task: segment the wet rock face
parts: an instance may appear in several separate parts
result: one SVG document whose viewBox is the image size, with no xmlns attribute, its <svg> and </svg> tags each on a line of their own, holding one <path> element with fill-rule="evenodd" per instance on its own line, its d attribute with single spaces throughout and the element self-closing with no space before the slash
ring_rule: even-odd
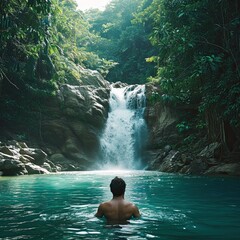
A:
<svg viewBox="0 0 240 240">
<path fill-rule="evenodd" d="M 179 141 L 179 137 L 176 126 L 179 120 L 179 114 L 177 110 L 168 104 L 163 102 L 159 100 L 161 94 L 158 88 L 153 85 L 146 85 L 146 91 L 147 105 L 145 113 L 145 117 L 147 124 L 149 127 L 149 148 L 152 149 L 164 148 L 166 145 L 173 144 L 177 143 Z"/>
<path fill-rule="evenodd" d="M 107 82 L 99 72 L 95 70 L 86 69 L 80 66 L 79 65 L 81 77 L 80 81 L 81 80 L 82 85 L 94 86 L 96 88 L 105 88 L 105 89 L 109 88 L 109 82 Z"/>
<path fill-rule="evenodd" d="M 205 174 L 210 175 L 229 175 L 240 176 L 240 164 L 238 163 L 222 163 L 218 165 L 210 167 L 205 173 Z"/>
<path fill-rule="evenodd" d="M 62 105 L 63 109 L 63 114 L 69 119 L 76 119 L 80 120 L 85 123 L 86 122 L 97 128 L 102 127 L 106 120 L 109 108 L 108 102 L 109 94 L 109 90 L 102 88 L 96 88 L 92 86 L 74 86 L 65 84 L 61 88 L 59 94 L 61 96 L 60 101 Z"/>
<path fill-rule="evenodd" d="M 2 143 L 0 147 L 0 171 L 1 175 L 6 176 L 13 176 L 29 174 L 40 174 L 52 172 L 56 172 L 57 168 L 54 164 L 47 159 L 47 154 L 40 149 L 36 148 L 29 148 L 26 143 L 13 141 L 6 143 Z"/>
<path fill-rule="evenodd" d="M 179 121 L 179 117 L 182 110 L 177 109 L 170 105 L 161 101 L 160 98 L 161 93 L 158 86 L 151 85 L 146 85 L 147 109 L 146 107 L 145 117 L 148 127 L 149 132 L 148 143 L 147 147 L 144 153 L 144 159 L 148 169 L 166 172 L 176 172 L 186 174 L 193 174 L 197 175 L 201 174 L 214 175 L 240 175 L 240 167 L 239 158 L 231 162 L 228 160 L 220 161 L 221 150 L 222 148 L 221 144 L 217 142 L 209 143 L 203 139 L 204 145 L 194 146 L 190 145 L 188 150 L 182 153 L 173 147 L 181 145 L 184 139 L 180 135 L 177 130 L 176 126 Z"/>
<path fill-rule="evenodd" d="M 49 101 L 44 107 L 38 124 L 39 128 L 31 136 L 34 142 L 23 143 L 19 142 L 7 143 L 6 141 L 1 145 L 0 156 L 0 171 L 2 175 L 11 175 L 32 174 L 63 170 L 85 170 L 94 163 L 99 146 L 99 136 L 107 119 L 109 108 L 110 84 L 97 72 L 79 67 L 80 77 L 79 81 L 73 82 L 74 85 L 64 84 L 60 87 L 57 95 L 53 97 L 49 97 Z M 34 148 L 29 148 L 33 144 L 40 147 Z"/>
<path fill-rule="evenodd" d="M 53 155 L 53 162 L 62 165 L 63 170 L 86 170 L 94 161 L 99 148 L 99 135 L 101 132 L 107 119 L 109 108 L 110 84 L 96 71 L 81 68 L 81 84 L 72 85 L 66 84 L 62 85 L 59 90 L 58 95 L 45 109 L 50 113 L 45 115 L 45 119 L 42 123 L 41 133 L 43 141 L 47 147 L 54 150 L 48 152 L 50 157 Z M 56 154 L 64 156 L 60 158 L 55 158 Z M 67 165 L 71 166 L 69 169 Z"/>
<path fill-rule="evenodd" d="M 165 172 L 180 173 L 184 174 L 205 175 L 221 175 L 240 176 L 240 162 L 219 162 L 215 156 L 216 152 L 221 144 L 215 142 L 215 143 L 210 144 L 203 149 L 199 150 L 199 154 L 191 154 L 187 155 L 179 152 L 179 151 L 171 149 L 169 145 L 168 145 L 163 148 L 152 150 L 147 152 L 148 156 L 148 170 L 155 170 Z"/>
<path fill-rule="evenodd" d="M 179 141 L 179 137 L 177 131 L 176 125 L 178 121 L 178 115 L 176 110 L 167 105 L 162 102 L 159 102 L 160 93 L 159 88 L 151 84 L 146 86 L 146 91 L 147 105 L 145 113 L 145 117 L 149 132 L 148 137 L 148 143 L 145 154 L 144 153 L 144 158 L 148 165 L 148 169 L 152 170 L 156 170 L 168 172 L 175 172 L 179 170 L 180 166 L 176 162 L 178 161 L 180 153 L 170 147 L 175 144 Z"/>
</svg>

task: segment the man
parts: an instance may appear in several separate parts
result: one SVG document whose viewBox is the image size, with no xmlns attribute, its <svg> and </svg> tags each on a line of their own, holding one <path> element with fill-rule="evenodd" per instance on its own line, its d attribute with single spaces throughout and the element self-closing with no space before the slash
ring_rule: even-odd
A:
<svg viewBox="0 0 240 240">
<path fill-rule="evenodd" d="M 133 204 L 129 202 L 124 200 L 124 196 L 126 185 L 125 181 L 121 178 L 115 177 L 111 182 L 110 187 L 111 193 L 112 191 L 113 196 L 112 200 L 100 204 L 96 213 L 95 216 L 100 218 L 104 216 L 109 224 L 121 224 L 127 223 L 127 219 L 128 220 L 132 217 L 139 218 L 140 214 L 138 208 Z"/>
</svg>

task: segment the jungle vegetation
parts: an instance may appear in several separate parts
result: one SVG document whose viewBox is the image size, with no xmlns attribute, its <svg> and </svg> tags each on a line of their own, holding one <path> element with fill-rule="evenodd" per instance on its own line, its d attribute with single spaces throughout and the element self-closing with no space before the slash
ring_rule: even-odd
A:
<svg viewBox="0 0 240 240">
<path fill-rule="evenodd" d="M 1 114 L 0 123 L 23 122 L 23 118 L 29 122 L 35 113 L 37 119 L 48 96 L 53 95 L 62 83 L 73 83 L 81 80 L 78 70 L 79 65 L 87 68 L 96 69 L 102 73 L 106 79 L 112 82 L 122 81 L 131 84 L 152 82 L 161 88 L 161 92 L 153 93 L 152 102 L 161 101 L 185 108 L 187 114 L 177 126 L 180 132 L 198 131 L 206 134 L 210 142 L 219 141 L 225 144 L 226 151 L 232 151 L 239 146 L 240 126 L 240 15 L 240 5 L 239 0 L 112 0 L 104 11 L 94 9 L 84 12 L 77 10 L 77 5 L 74 0 L 0 0 L 0 106 Z"/>
<path fill-rule="evenodd" d="M 63 0 L 59 1 L 55 0 L 1 0 L 0 5 L 0 109 L 1 113 L 0 122 L 3 127 L 16 126 L 21 127 L 22 124 L 28 124 L 34 128 L 34 124 L 40 116 L 49 97 L 55 94 L 61 84 L 66 83 L 74 84 L 81 81 L 79 70 L 79 66 L 87 68 L 98 69 L 104 76 L 113 63 L 104 59 L 99 58 L 95 53 L 87 50 L 87 46 L 95 37 L 89 30 L 90 26 L 81 11 L 77 11 L 77 3 L 73 0 Z"/>
</svg>

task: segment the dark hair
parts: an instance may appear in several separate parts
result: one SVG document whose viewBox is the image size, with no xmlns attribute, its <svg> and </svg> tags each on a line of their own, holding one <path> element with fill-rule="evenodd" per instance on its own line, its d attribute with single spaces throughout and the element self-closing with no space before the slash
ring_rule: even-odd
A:
<svg viewBox="0 0 240 240">
<path fill-rule="evenodd" d="M 113 196 L 117 196 L 115 197 L 123 195 L 125 191 L 126 185 L 125 181 L 121 178 L 116 177 L 113 179 L 112 180 L 110 184 L 110 188 L 113 195 Z"/>
</svg>

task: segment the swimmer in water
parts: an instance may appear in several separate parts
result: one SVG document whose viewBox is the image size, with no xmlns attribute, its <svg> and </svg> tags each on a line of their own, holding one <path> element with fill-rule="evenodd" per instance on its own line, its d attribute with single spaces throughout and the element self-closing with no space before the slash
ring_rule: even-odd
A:
<svg viewBox="0 0 240 240">
<path fill-rule="evenodd" d="M 124 196 L 126 185 L 125 181 L 121 178 L 116 177 L 111 181 L 110 188 L 110 189 L 113 195 L 113 197 L 111 201 L 101 203 L 98 208 L 97 213 L 94 215 L 99 218 L 100 218 L 104 216 L 109 224 L 126 224 L 131 217 L 138 218 L 141 216 L 138 208 L 132 203 L 125 200 L 124 201 Z"/>
</svg>

